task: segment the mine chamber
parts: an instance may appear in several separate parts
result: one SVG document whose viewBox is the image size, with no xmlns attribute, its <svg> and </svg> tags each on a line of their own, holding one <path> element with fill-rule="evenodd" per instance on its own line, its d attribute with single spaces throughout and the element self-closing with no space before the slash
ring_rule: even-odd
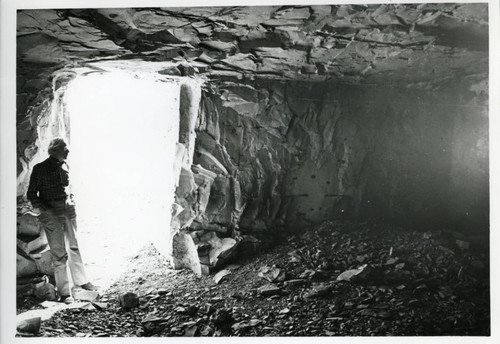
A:
<svg viewBox="0 0 500 344">
<path fill-rule="evenodd" d="M 188 267 L 198 274 L 207 274 L 240 256 L 257 252 L 271 242 L 276 232 L 302 230 L 329 220 L 348 219 L 368 219 L 415 228 L 447 228 L 488 233 L 488 123 L 485 82 L 470 81 L 428 89 L 373 84 L 363 85 L 324 81 L 241 78 L 210 79 L 175 77 L 165 65 L 137 61 L 133 68 L 125 68 L 118 62 L 91 68 L 60 72 L 53 80 L 54 101 L 38 126 L 38 152 L 44 152 L 50 136 L 66 136 L 73 147 L 71 164 L 80 166 L 72 170 L 72 179 L 82 183 L 86 169 L 94 182 L 104 181 L 102 186 L 89 193 L 87 203 L 96 207 L 80 218 L 90 219 L 100 212 L 119 237 L 128 226 L 131 234 L 148 237 L 176 268 Z M 100 87 L 72 94 L 70 85 L 95 78 Z M 127 224 L 120 226 L 114 221 L 128 216 Z M 140 209 L 144 215 L 143 220 L 133 222 Z M 114 75 L 116 82 L 104 81 L 105 75 Z M 87 190 L 90 184 L 84 183 L 73 187 Z M 136 181 L 136 188 L 122 188 L 132 181 Z M 114 133 L 125 134 L 114 140 L 108 138 Z M 108 201 L 111 194 L 119 196 L 115 203 Z M 122 162 L 131 163 L 120 169 L 115 168 Z M 148 93 L 143 100 L 139 100 L 141 92 Z M 110 169 L 107 177 L 100 169 Z M 91 124 L 88 130 L 78 130 L 86 125 Z M 135 170 L 135 165 L 143 166 L 144 170 Z M 99 155 L 103 161 L 91 161 Z M 87 209 L 80 205 L 82 216 Z M 165 150 L 153 153 L 160 146 Z"/>
</svg>

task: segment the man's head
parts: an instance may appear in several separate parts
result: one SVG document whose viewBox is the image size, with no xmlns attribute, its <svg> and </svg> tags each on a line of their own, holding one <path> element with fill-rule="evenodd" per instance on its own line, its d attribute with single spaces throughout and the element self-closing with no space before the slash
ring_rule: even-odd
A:
<svg viewBox="0 0 500 344">
<path fill-rule="evenodd" d="M 60 161 L 64 161 L 67 158 L 69 151 L 66 144 L 63 139 L 59 138 L 55 138 L 49 143 L 48 154 L 53 157 Z"/>
</svg>

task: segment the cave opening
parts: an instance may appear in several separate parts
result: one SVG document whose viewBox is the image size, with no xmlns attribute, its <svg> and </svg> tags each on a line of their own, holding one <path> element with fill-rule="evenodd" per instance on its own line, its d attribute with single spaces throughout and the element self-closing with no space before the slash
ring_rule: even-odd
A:
<svg viewBox="0 0 500 344">
<path fill-rule="evenodd" d="M 70 146 L 68 164 L 70 168 L 71 188 L 77 206 L 79 239 L 82 253 L 89 275 L 98 284 L 105 287 L 110 285 L 119 275 L 129 258 L 134 256 L 145 245 L 152 242 L 157 247 L 165 249 L 169 240 L 170 216 L 176 182 L 175 178 L 174 163 L 179 132 L 179 104 L 180 84 L 178 80 L 160 80 L 150 73 L 110 68 L 105 71 L 80 73 L 68 83 L 62 96 L 69 127 L 68 141 Z"/>
</svg>

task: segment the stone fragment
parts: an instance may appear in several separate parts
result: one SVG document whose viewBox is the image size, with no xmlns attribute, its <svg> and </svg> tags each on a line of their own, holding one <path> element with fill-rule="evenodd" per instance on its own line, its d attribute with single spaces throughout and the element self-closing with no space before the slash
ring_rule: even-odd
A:
<svg viewBox="0 0 500 344">
<path fill-rule="evenodd" d="M 181 76 L 181 72 L 176 66 L 172 66 L 172 67 L 167 68 L 159 71 L 158 73 L 164 75 L 172 75 Z"/>
<path fill-rule="evenodd" d="M 229 270 L 233 271 L 238 269 L 242 266 L 241 265 L 233 263 L 233 264 L 228 265 L 227 264 L 226 269 Z"/>
<path fill-rule="evenodd" d="M 208 303 L 204 305 L 198 310 L 202 313 L 208 315 L 210 315 L 215 312 L 215 309 L 212 304 Z"/>
<path fill-rule="evenodd" d="M 84 290 L 80 288 L 79 288 L 73 291 L 73 297 L 77 300 L 86 301 L 90 301 L 90 302 L 94 301 L 99 297 L 99 293 L 98 291 L 94 291 Z"/>
<path fill-rule="evenodd" d="M 27 243 L 19 239 L 17 239 L 17 249 L 22 251 L 24 256 L 29 256 L 30 251 L 29 251 Z"/>
<path fill-rule="evenodd" d="M 295 286 L 302 285 L 306 283 L 307 283 L 307 281 L 303 279 L 294 279 L 286 281 L 284 283 L 285 286 Z"/>
<path fill-rule="evenodd" d="M 185 337 L 194 337 L 196 335 L 198 328 L 198 327 L 194 325 L 189 325 L 191 326 L 186 326 L 184 334 Z"/>
<path fill-rule="evenodd" d="M 217 242 L 217 245 L 212 245 L 212 248 L 210 252 L 210 264 L 215 267 L 219 266 L 223 266 L 232 256 L 235 251 L 237 244 L 236 240 L 229 238 L 224 238 Z"/>
<path fill-rule="evenodd" d="M 49 301 L 56 301 L 57 297 L 55 287 L 51 284 L 45 281 L 44 281 L 34 285 L 34 289 L 33 292 L 36 297 L 42 300 Z"/>
<path fill-rule="evenodd" d="M 399 263 L 395 265 L 395 270 L 400 270 L 404 268 L 405 267 L 405 263 Z"/>
<path fill-rule="evenodd" d="M 392 317 L 391 313 L 387 311 L 381 310 L 367 309 L 363 309 L 359 311 L 358 314 L 362 316 L 366 316 L 375 317 L 383 319 L 388 319 Z"/>
<path fill-rule="evenodd" d="M 105 302 L 92 302 L 92 305 L 98 310 L 102 310 L 107 309 L 109 308 L 109 304 Z"/>
<path fill-rule="evenodd" d="M 19 254 L 17 254 L 16 263 L 16 276 L 17 278 L 29 276 L 32 276 L 37 273 L 38 269 L 37 270 L 37 265 L 34 260 L 28 258 Z"/>
<path fill-rule="evenodd" d="M 197 313 L 199 309 L 198 307 L 194 305 L 189 305 L 185 310 L 185 314 L 190 315 L 188 316 L 194 317 Z"/>
<path fill-rule="evenodd" d="M 178 66 L 178 70 L 180 71 L 182 77 L 183 76 L 192 76 L 196 74 L 198 70 L 197 69 L 197 68 L 187 64 L 182 64 Z"/>
<path fill-rule="evenodd" d="M 147 315 L 141 322 L 143 328 L 147 333 L 151 333 L 158 329 L 160 322 L 166 320 L 162 318 L 155 315 Z"/>
<path fill-rule="evenodd" d="M 338 281 L 349 281 L 354 278 L 353 277 L 358 275 L 362 273 L 365 269 L 367 266 L 367 264 L 365 264 L 355 269 L 353 269 L 345 271 L 339 275 L 336 279 Z"/>
<path fill-rule="evenodd" d="M 316 285 L 314 285 L 312 289 L 305 293 L 304 296 L 306 298 L 311 298 L 320 297 L 324 296 L 328 294 L 332 291 L 332 286 L 328 284 L 324 283 Z"/>
<path fill-rule="evenodd" d="M 315 270 L 307 269 L 299 275 L 299 278 L 302 279 L 310 278 L 313 275 L 314 271 Z"/>
<path fill-rule="evenodd" d="M 286 276 L 285 272 L 281 269 L 278 268 L 274 266 L 274 267 L 265 266 L 260 269 L 258 276 L 267 280 L 270 282 L 281 282 L 285 280 Z"/>
<path fill-rule="evenodd" d="M 157 294 L 160 295 L 164 295 L 168 293 L 168 290 L 164 288 L 161 288 L 157 290 Z"/>
<path fill-rule="evenodd" d="M 231 327 L 233 331 L 239 331 L 248 327 L 249 325 L 250 324 L 246 321 L 239 321 L 241 322 L 234 323 Z"/>
<path fill-rule="evenodd" d="M 92 303 L 88 302 L 76 302 L 68 306 L 68 308 L 78 308 L 84 310 L 96 310 Z"/>
<path fill-rule="evenodd" d="M 302 262 L 303 259 L 299 251 L 298 250 L 294 250 L 294 251 L 288 253 L 288 254 L 290 257 L 290 262 L 298 263 Z"/>
<path fill-rule="evenodd" d="M 470 247 L 470 243 L 468 241 L 464 241 L 460 240 L 457 239 L 456 242 L 457 246 L 461 249 L 464 250 L 468 250 Z"/>
<path fill-rule="evenodd" d="M 127 309 L 132 308 L 139 306 L 139 299 L 137 295 L 132 292 L 128 292 L 119 296 L 119 301 L 122 307 Z"/>
<path fill-rule="evenodd" d="M 227 269 L 226 269 L 219 271 L 214 277 L 213 279 L 216 284 L 220 284 L 225 278 L 232 273 L 231 270 Z"/>
<path fill-rule="evenodd" d="M 41 324 L 41 317 L 33 317 L 35 318 L 31 318 L 23 320 L 17 323 L 17 330 L 21 332 L 25 332 L 35 334 L 39 333 Z"/>
<path fill-rule="evenodd" d="M 21 216 L 17 217 L 17 233 L 21 235 L 34 236 L 39 235 L 43 228 L 37 217 L 27 213 Z"/>
<path fill-rule="evenodd" d="M 45 231 L 42 230 L 37 238 L 27 243 L 27 249 L 29 253 L 31 253 L 35 251 L 39 251 L 47 247 L 48 245 L 47 237 L 46 236 Z"/>
<path fill-rule="evenodd" d="M 258 293 L 263 296 L 265 297 L 269 297 L 275 295 L 277 295 L 281 293 L 281 289 L 277 286 L 273 284 L 268 284 L 258 288 Z"/>
<path fill-rule="evenodd" d="M 221 51 L 228 52 L 236 50 L 236 46 L 235 44 L 231 42 L 213 41 L 204 41 L 200 43 L 200 46 L 203 46 L 210 49 Z"/>
<path fill-rule="evenodd" d="M 229 331 L 231 328 L 231 326 L 234 321 L 234 319 L 230 312 L 224 309 L 219 309 L 214 313 L 212 314 L 211 319 L 214 323 L 215 327 L 223 331 Z"/>
<path fill-rule="evenodd" d="M 386 262 L 385 264 L 387 265 L 391 265 L 395 264 L 398 260 L 398 258 L 396 257 L 394 258 L 389 258 Z"/>
</svg>

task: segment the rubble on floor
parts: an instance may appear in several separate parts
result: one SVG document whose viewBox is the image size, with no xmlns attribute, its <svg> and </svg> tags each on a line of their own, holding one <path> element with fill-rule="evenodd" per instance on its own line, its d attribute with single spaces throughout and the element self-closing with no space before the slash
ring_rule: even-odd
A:
<svg viewBox="0 0 500 344">
<path fill-rule="evenodd" d="M 489 262 L 488 238 L 480 239 L 458 233 L 442 231 L 407 231 L 375 224 L 347 222 L 328 222 L 316 228 L 302 233 L 287 236 L 281 243 L 257 258 L 248 258 L 219 275 L 215 280 L 213 276 L 196 276 L 191 271 L 166 269 L 158 253 L 151 247 L 147 247 L 131 261 L 128 269 L 116 283 L 97 300 L 108 307 L 64 309 L 42 323 L 36 336 L 49 337 L 235 336 L 368 336 L 463 335 L 490 336 Z M 128 306 L 123 303 L 124 295 L 134 294 L 138 299 Z"/>
</svg>

